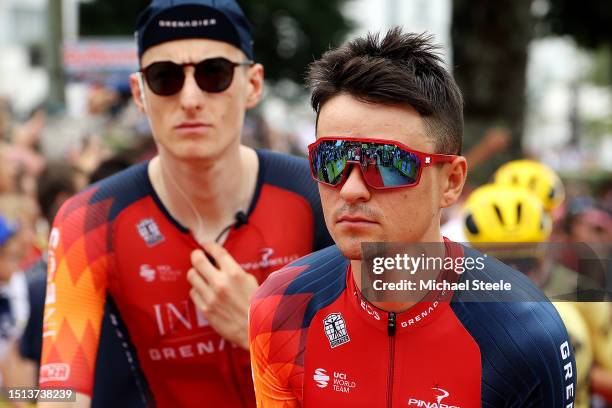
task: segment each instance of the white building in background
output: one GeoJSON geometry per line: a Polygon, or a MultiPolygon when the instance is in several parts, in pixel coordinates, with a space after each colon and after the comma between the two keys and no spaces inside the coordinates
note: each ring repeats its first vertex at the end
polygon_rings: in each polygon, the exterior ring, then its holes
{"type": "Polygon", "coordinates": [[[443,46],[443,54],[448,65],[451,66],[451,47],[450,32],[452,12],[452,0],[353,0],[348,2],[346,6],[345,15],[357,23],[357,28],[349,36],[361,35],[369,31],[385,31],[396,25],[402,26],[406,31],[419,33],[426,32],[434,35],[435,41],[443,46]]]}
{"type": "Polygon", "coordinates": [[[582,73],[587,72],[590,66],[588,58],[584,52],[580,52],[573,41],[568,38],[547,38],[532,41],[529,51],[527,96],[529,105],[534,107],[527,112],[524,146],[528,151],[536,152],[542,149],[552,149],[559,148],[570,142],[571,134],[571,126],[570,119],[572,103],[571,85],[581,77],[582,73]]]}
{"type": "Polygon", "coordinates": [[[556,37],[535,40],[531,43],[529,51],[526,120],[523,145],[527,152],[539,157],[548,164],[561,172],[589,171],[593,168],[612,170],[612,134],[602,135],[598,138],[590,138],[583,125],[588,121],[609,119],[612,112],[612,94],[608,87],[597,86],[589,82],[589,76],[594,67],[593,59],[587,52],[579,48],[570,37],[556,37]],[[579,140],[578,148],[570,145],[573,130],[572,115],[576,115],[579,140]]]}
{"type": "Polygon", "coordinates": [[[63,13],[63,34],[65,40],[73,40],[77,38],[78,32],[78,0],[0,0],[0,66],[0,97],[9,97],[13,107],[18,114],[25,114],[46,99],[49,86],[48,79],[44,66],[44,56],[45,42],[47,38],[47,7],[49,1],[62,1],[63,13]]]}
{"type": "Polygon", "coordinates": [[[43,43],[46,33],[46,0],[1,0],[0,5],[0,56],[0,97],[8,97],[15,111],[19,113],[25,113],[44,100],[48,89],[48,82],[42,59],[43,43]]]}

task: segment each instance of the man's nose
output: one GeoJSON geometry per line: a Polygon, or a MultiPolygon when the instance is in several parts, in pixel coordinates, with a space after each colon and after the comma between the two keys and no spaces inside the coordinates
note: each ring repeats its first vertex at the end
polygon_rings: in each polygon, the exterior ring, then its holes
{"type": "Polygon", "coordinates": [[[340,197],[347,202],[361,202],[368,201],[371,197],[371,193],[363,177],[359,164],[347,164],[352,167],[348,169],[346,179],[340,190],[340,197]]]}
{"type": "Polygon", "coordinates": [[[180,100],[182,108],[186,110],[197,110],[201,108],[205,99],[205,92],[200,89],[195,79],[195,71],[194,67],[189,66],[185,68],[185,80],[182,88],[180,92],[180,100]]]}

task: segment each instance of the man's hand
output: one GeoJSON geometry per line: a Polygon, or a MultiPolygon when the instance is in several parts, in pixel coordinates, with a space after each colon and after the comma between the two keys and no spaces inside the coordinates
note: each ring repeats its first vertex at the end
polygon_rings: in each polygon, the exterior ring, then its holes
{"type": "Polygon", "coordinates": [[[216,243],[212,242],[203,245],[203,250],[194,250],[191,255],[192,268],[188,271],[187,278],[192,286],[190,296],[196,306],[217,332],[227,340],[248,350],[248,312],[251,297],[258,286],[256,278],[243,270],[240,266],[224,248],[216,243]],[[207,258],[206,253],[210,256],[214,264],[207,258]]]}

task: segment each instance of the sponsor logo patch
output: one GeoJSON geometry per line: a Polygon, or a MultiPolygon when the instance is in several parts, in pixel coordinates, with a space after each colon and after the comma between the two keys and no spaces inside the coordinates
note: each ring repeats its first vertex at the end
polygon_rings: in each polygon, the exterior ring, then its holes
{"type": "Polygon", "coordinates": [[[144,264],[140,266],[139,275],[140,276],[147,282],[151,282],[155,281],[156,275],[156,270],[151,267],[151,266],[147,264],[144,264]]]}
{"type": "Polygon", "coordinates": [[[164,241],[164,237],[154,219],[150,218],[147,218],[140,221],[137,225],[137,229],[140,235],[147,245],[147,246],[151,247],[156,245],[163,241],[164,241]]]}
{"type": "Polygon", "coordinates": [[[327,370],[321,368],[317,368],[314,373],[313,378],[316,384],[320,388],[326,388],[331,384],[331,389],[336,392],[343,393],[347,394],[357,387],[357,383],[352,379],[344,372],[334,371],[332,375],[328,375],[327,370]]]}
{"type": "Polygon", "coordinates": [[[330,377],[327,374],[326,370],[321,368],[317,368],[319,369],[316,369],[313,378],[319,388],[325,388],[328,386],[330,377]]]}
{"type": "Polygon", "coordinates": [[[409,398],[408,402],[408,406],[420,407],[429,408],[461,408],[461,406],[448,403],[442,403],[443,400],[450,396],[449,392],[441,388],[437,387],[433,387],[432,390],[434,391],[432,400],[426,400],[415,398],[409,398]]]}
{"type": "Polygon", "coordinates": [[[40,371],[40,383],[43,383],[51,381],[64,381],[68,380],[70,372],[70,365],[65,363],[54,363],[50,364],[46,364],[41,366],[40,371]]]}
{"type": "Polygon", "coordinates": [[[323,320],[325,333],[330,343],[331,348],[337,347],[350,341],[345,321],[340,313],[331,313],[323,320]]]}

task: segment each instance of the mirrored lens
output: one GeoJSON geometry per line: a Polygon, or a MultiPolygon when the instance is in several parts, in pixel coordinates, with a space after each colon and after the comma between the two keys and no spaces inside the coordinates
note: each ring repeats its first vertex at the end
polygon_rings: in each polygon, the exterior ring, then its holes
{"type": "Polygon", "coordinates": [[[207,92],[216,93],[225,91],[230,86],[233,79],[235,64],[228,60],[223,58],[216,58],[212,59],[207,59],[196,65],[195,74],[196,81],[201,89],[207,92]]]}
{"type": "Polygon", "coordinates": [[[185,77],[183,67],[167,61],[150,64],[144,71],[145,80],[146,80],[149,87],[156,95],[167,96],[175,94],[182,89],[185,77]]]}
{"type": "Polygon", "coordinates": [[[321,141],[310,153],[310,159],[312,172],[319,181],[333,185],[337,185],[341,182],[344,170],[349,162],[359,163],[364,177],[368,185],[377,188],[407,186],[415,184],[418,178],[421,163],[419,157],[414,153],[402,149],[392,144],[339,140],[321,141]]]}
{"type": "MultiPolygon", "coordinates": [[[[310,160],[312,172],[319,181],[333,185],[339,184],[342,179],[343,173],[346,167],[347,158],[341,146],[337,146],[332,142],[326,141],[317,145],[310,153],[310,160]]],[[[336,143],[343,143],[339,141],[336,143]]]]}

